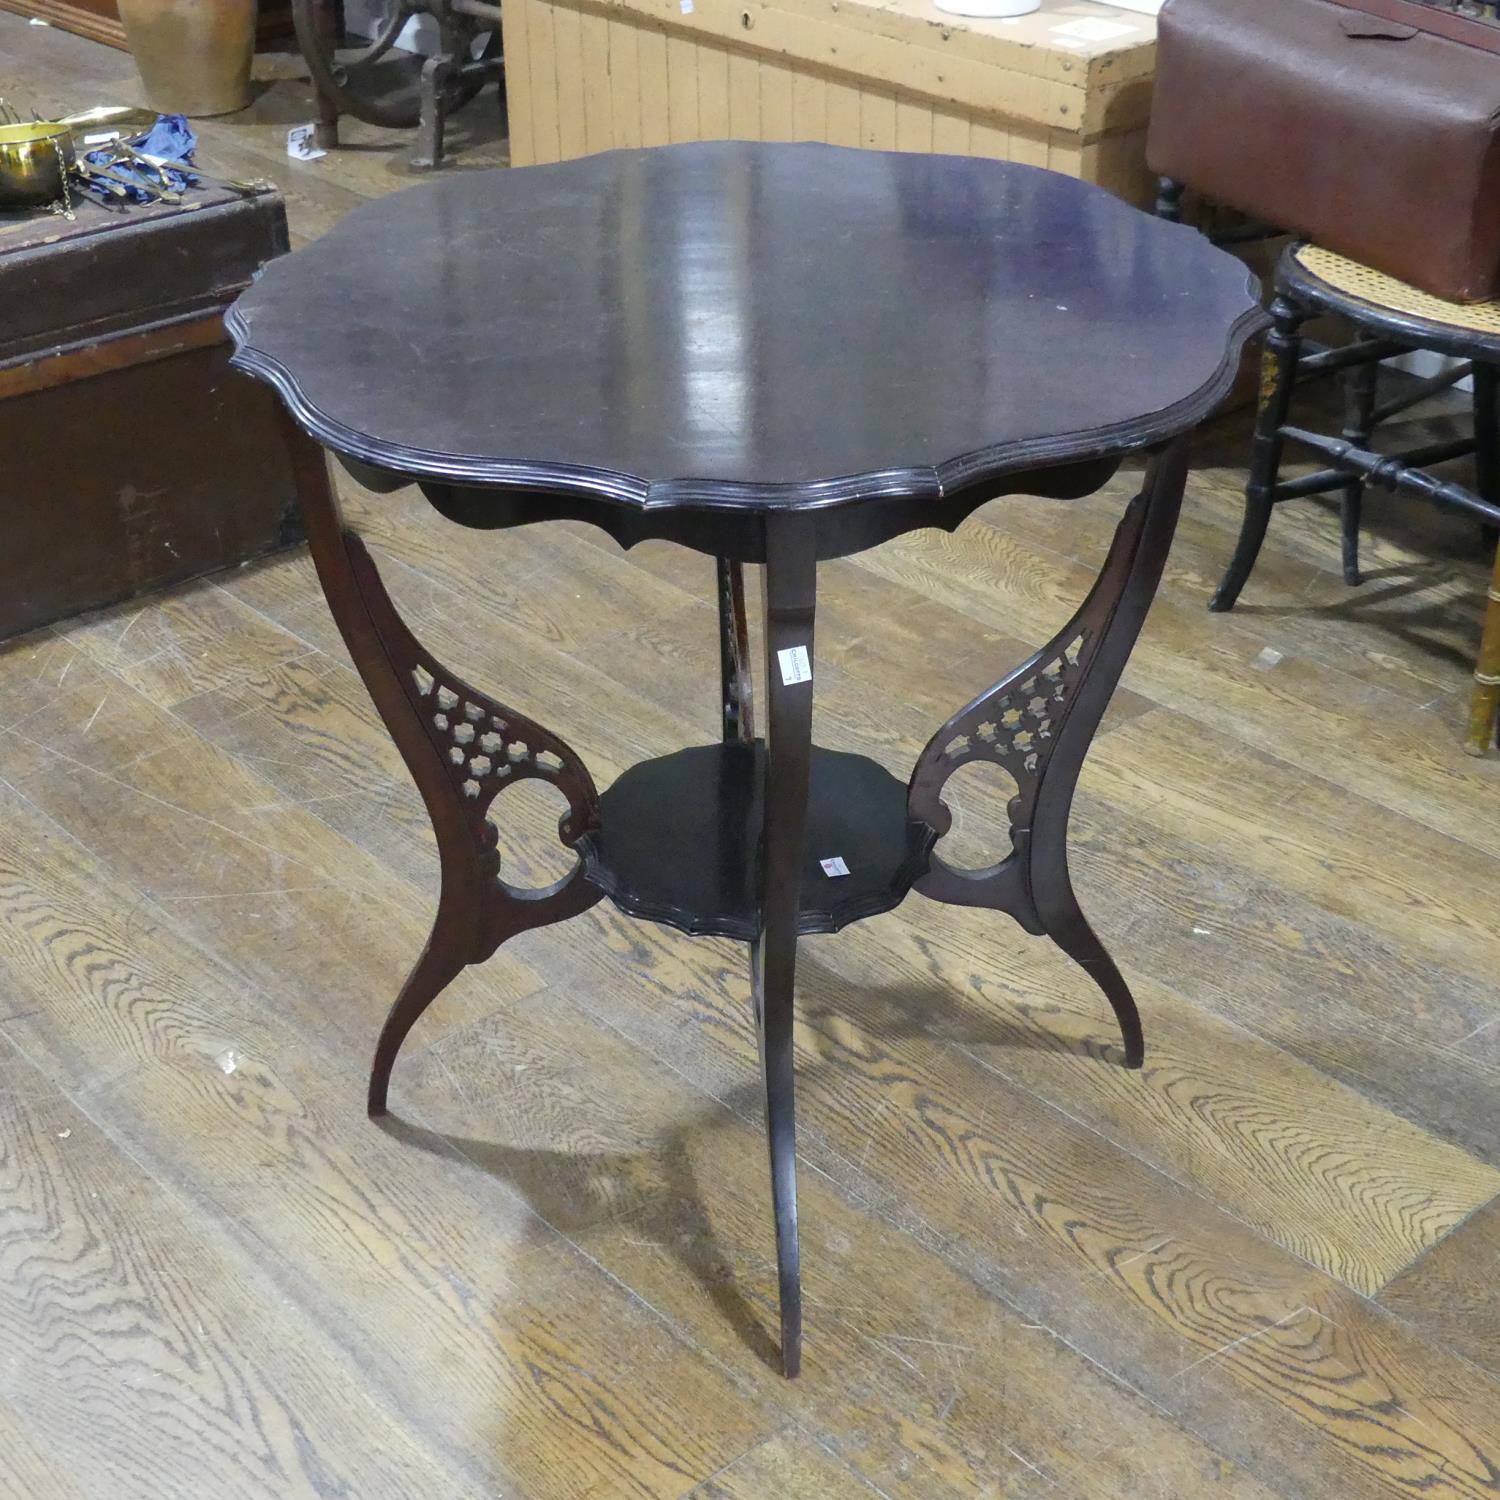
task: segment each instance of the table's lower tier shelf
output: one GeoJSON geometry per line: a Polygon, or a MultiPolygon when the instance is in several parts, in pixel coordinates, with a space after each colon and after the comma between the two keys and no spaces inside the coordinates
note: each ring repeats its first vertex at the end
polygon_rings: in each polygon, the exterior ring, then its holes
{"type": "MultiPolygon", "coordinates": [[[[624,911],[689,932],[753,939],[757,931],[757,864],[763,813],[764,745],[759,741],[694,747],[631,767],[600,797],[600,829],[579,842],[589,878],[624,911]]],[[[907,787],[864,756],[812,748],[806,850],[802,873],[799,929],[803,934],[834,931],[857,919],[895,908],[925,870],[935,834],[907,817],[907,787]],[[840,859],[850,873],[829,875],[822,865],[840,859]]]]}

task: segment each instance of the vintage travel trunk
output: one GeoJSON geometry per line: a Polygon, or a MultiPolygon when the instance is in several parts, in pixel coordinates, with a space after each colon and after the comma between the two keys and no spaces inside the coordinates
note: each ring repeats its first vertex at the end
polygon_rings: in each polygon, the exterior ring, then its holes
{"type": "Polygon", "coordinates": [[[1432,6],[1387,0],[1170,0],[1160,15],[1156,99],[1147,148],[1151,167],[1209,196],[1444,298],[1473,302],[1500,294],[1500,28],[1432,6]]]}
{"type": "Polygon", "coordinates": [[[267,260],[288,249],[284,206],[274,191],[250,197],[212,184],[176,205],[158,204],[111,212],[85,201],[72,224],[47,212],[0,214],[0,472],[3,476],[4,540],[0,544],[0,637],[244,561],[300,539],[302,525],[271,392],[229,370],[222,312],[267,260]]]}

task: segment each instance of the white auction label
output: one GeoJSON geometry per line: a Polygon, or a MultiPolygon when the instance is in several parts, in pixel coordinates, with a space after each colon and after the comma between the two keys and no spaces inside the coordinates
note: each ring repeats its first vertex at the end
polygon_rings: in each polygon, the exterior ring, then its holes
{"type": "Polygon", "coordinates": [[[294,127],[287,132],[287,155],[296,160],[310,161],[318,159],[326,155],[326,151],[315,144],[315,127],[310,124],[294,127]]]}
{"type": "Polygon", "coordinates": [[[831,878],[850,875],[849,869],[843,858],[839,856],[820,860],[820,865],[825,875],[831,878]]]}
{"type": "Polygon", "coordinates": [[[807,649],[801,646],[779,650],[777,654],[780,672],[783,684],[788,686],[810,681],[812,676],[811,665],[807,649]]]}

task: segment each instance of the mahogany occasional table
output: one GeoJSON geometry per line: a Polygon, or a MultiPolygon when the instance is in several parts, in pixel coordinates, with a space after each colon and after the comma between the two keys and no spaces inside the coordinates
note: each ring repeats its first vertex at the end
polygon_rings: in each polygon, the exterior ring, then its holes
{"type": "Polygon", "coordinates": [[[977,159],[730,141],[608,153],[556,166],[463,174],[362,206],[310,247],[271,264],[229,314],[237,366],[272,383],[288,406],[311,547],[328,602],[362,678],[424,798],[441,852],[441,893],[431,938],[391,1009],[376,1050],[368,1108],[382,1113],[396,1051],[420,1014],[465,965],[482,962],[512,935],[575,916],[606,895],[628,914],[748,942],[763,1070],[778,1250],[784,1370],[799,1370],[801,1317],[794,1167],[793,993],[798,938],[895,907],[908,892],[1004,912],[1078,961],[1113,1005],[1128,1067],[1142,1062],[1141,1026],[1128,986],[1082,914],[1070,883],[1065,836],[1078,771],[1155,592],[1174,529],[1185,480],[1185,436],[1227,393],[1244,341],[1264,324],[1245,268],[1190,229],[1147,217],[1098,189],[1041,169],[977,159]],[[596,523],[624,547],[660,537],[718,558],[724,737],[636,766],[599,794],[579,754],[535,721],[455,675],[406,629],[360,539],[342,525],[322,448],[376,492],[416,483],[439,513],[463,527],[493,530],[564,517],[596,523]],[[920,527],[954,528],[981,504],[1012,492],[1072,499],[1094,492],[1137,450],[1148,455],[1142,492],[1126,509],[1098,580],[1071,620],[1045,645],[938,729],[904,787],[874,762],[812,744],[816,566],[920,527]],[[551,779],[569,803],[558,836],[578,856],[573,872],[543,890],[508,885],[496,847],[505,789],[533,776],[551,779]],[[957,768],[982,758],[1009,771],[1011,852],[988,870],[958,871],[933,850],[951,820],[941,790],[957,768]],[[764,565],[767,693],[759,736],[752,723],[742,566],[764,565]]]}

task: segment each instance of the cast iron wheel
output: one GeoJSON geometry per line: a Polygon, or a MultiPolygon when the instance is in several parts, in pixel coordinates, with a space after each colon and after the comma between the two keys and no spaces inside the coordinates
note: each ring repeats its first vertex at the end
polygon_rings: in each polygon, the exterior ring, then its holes
{"type": "MultiPolygon", "coordinates": [[[[293,19],[298,43],[318,91],[342,112],[379,127],[412,128],[420,122],[420,79],[424,57],[393,48],[408,19],[432,11],[422,0],[387,0],[372,37],[355,46],[338,40],[330,0],[293,0],[293,19]]],[[[449,14],[448,23],[453,39],[453,51],[466,60],[490,60],[501,56],[502,40],[499,28],[479,19],[449,14]]],[[[483,86],[484,79],[455,74],[447,90],[450,110],[468,103],[483,86]]]]}

